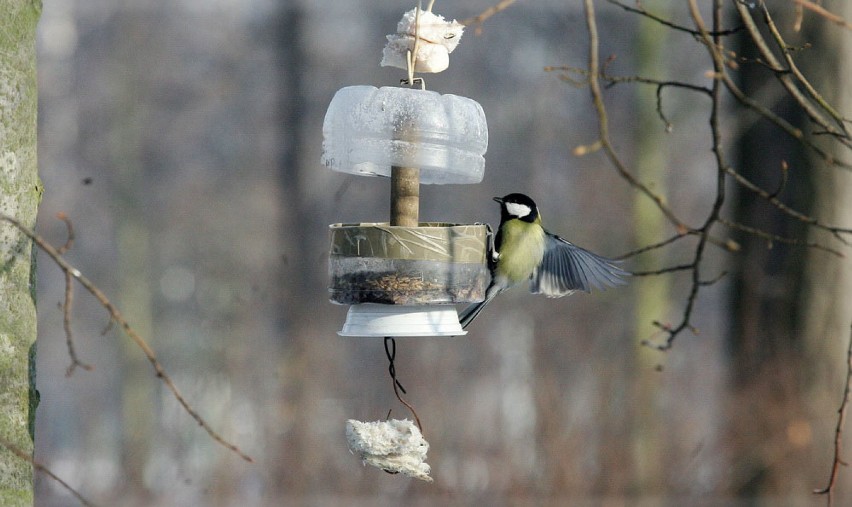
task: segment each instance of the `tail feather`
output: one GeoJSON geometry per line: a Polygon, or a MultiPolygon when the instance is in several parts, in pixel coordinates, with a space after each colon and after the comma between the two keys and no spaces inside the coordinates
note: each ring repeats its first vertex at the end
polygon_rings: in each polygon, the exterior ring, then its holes
{"type": "Polygon", "coordinates": [[[472,304],[465,308],[459,315],[459,321],[463,330],[467,328],[470,323],[475,319],[484,308],[500,291],[498,289],[493,291],[488,291],[487,294],[486,299],[481,302],[472,304]]]}

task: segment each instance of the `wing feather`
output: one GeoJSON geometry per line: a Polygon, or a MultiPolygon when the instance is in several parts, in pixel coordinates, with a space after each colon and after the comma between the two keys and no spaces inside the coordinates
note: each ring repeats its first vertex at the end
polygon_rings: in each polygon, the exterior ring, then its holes
{"type": "Polygon", "coordinates": [[[630,274],[618,266],[616,261],[612,261],[575,245],[555,235],[547,233],[545,253],[541,263],[532,274],[530,278],[530,292],[541,293],[549,297],[562,297],[579,290],[590,293],[592,286],[596,289],[604,289],[625,284],[624,278],[630,274]]]}

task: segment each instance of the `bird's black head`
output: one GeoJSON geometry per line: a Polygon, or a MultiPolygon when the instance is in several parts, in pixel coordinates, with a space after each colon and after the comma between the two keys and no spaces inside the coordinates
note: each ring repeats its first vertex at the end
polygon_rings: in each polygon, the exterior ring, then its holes
{"type": "Polygon", "coordinates": [[[494,200],[501,204],[501,221],[513,219],[517,219],[531,223],[536,221],[539,217],[539,213],[535,202],[529,197],[520,193],[514,193],[501,197],[494,197],[494,200]]]}

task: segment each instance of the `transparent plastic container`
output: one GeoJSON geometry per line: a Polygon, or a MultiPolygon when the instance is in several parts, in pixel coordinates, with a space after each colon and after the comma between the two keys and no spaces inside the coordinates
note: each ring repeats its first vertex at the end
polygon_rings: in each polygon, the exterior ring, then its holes
{"type": "Polygon", "coordinates": [[[339,89],[330,103],[324,120],[322,164],[336,171],[366,176],[390,176],[392,166],[419,168],[421,184],[461,184],[481,182],[484,174],[484,156],[488,141],[487,125],[483,110],[477,102],[464,97],[411,88],[358,86],[339,89]]]}
{"type": "Polygon", "coordinates": [[[486,259],[489,230],[487,225],[466,225],[435,223],[424,223],[417,227],[402,227],[372,224],[335,224],[330,226],[331,238],[331,251],[329,259],[330,301],[340,304],[378,303],[388,305],[432,305],[479,302],[483,300],[490,277],[486,259]]]}

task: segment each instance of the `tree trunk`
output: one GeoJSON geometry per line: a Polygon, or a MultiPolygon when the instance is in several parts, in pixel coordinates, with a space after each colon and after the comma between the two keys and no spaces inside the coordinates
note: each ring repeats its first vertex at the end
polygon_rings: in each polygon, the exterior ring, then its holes
{"type": "MultiPolygon", "coordinates": [[[[835,427],[837,410],[841,401],[846,370],[846,349],[849,343],[852,323],[852,267],[849,250],[844,248],[846,258],[842,258],[815,250],[809,251],[806,264],[802,306],[804,354],[810,367],[805,394],[810,416],[818,478],[815,488],[825,486],[821,481],[827,481],[832,459],[832,439],[835,427]]],[[[807,60],[813,66],[804,70],[817,88],[841,115],[848,118],[852,113],[852,94],[848,87],[852,79],[852,41],[848,31],[817,18],[809,19],[805,27],[810,33],[808,37],[823,54],[824,58],[807,60]]],[[[823,222],[847,228],[852,227],[852,174],[842,169],[830,168],[817,172],[815,179],[814,216],[823,222]]],[[[848,20],[852,15],[852,5],[848,2],[834,2],[831,6],[832,12],[848,20]]],[[[810,239],[819,243],[838,245],[827,231],[813,230],[810,239]]],[[[838,143],[832,143],[828,151],[841,160],[849,160],[852,155],[838,143]]],[[[848,489],[847,496],[835,498],[837,505],[849,505],[848,489]]],[[[813,139],[824,143],[824,135],[813,139]]],[[[825,167],[824,163],[814,163],[818,167],[825,167]]]]}
{"type": "MultiPolygon", "coordinates": [[[[668,320],[670,311],[670,276],[640,277],[632,281],[635,296],[634,347],[633,363],[635,379],[633,386],[633,406],[632,450],[634,471],[634,487],[642,491],[660,491],[664,483],[663,449],[664,445],[664,417],[658,409],[663,393],[660,383],[660,376],[655,367],[659,364],[660,356],[658,352],[639,344],[641,340],[653,335],[656,330],[652,323],[653,319],[668,320]]],[[[636,147],[635,164],[637,175],[642,181],[653,185],[654,190],[661,195],[666,195],[666,174],[668,170],[668,143],[665,138],[665,127],[656,109],[655,89],[651,87],[637,88],[639,95],[635,116],[636,147]]],[[[666,49],[668,30],[648,20],[641,20],[636,42],[637,74],[641,76],[666,76],[666,49]]],[[[637,192],[634,199],[634,220],[637,245],[649,245],[663,240],[672,232],[669,223],[647,196],[637,192]]],[[[639,256],[636,262],[636,271],[652,271],[664,263],[656,256],[639,256]]]]}
{"type": "MultiPolygon", "coordinates": [[[[118,276],[119,290],[118,303],[138,333],[151,338],[153,346],[157,347],[151,289],[150,285],[152,254],[150,214],[146,213],[151,201],[150,194],[140,191],[145,185],[145,180],[153,178],[146,160],[145,118],[147,110],[145,100],[154,94],[155,84],[146,78],[147,56],[156,51],[154,41],[164,32],[158,29],[161,25],[151,22],[155,15],[135,16],[123,12],[115,22],[123,36],[114,41],[114,51],[123,63],[124,69],[119,78],[117,112],[110,122],[111,138],[110,165],[115,168],[111,180],[115,197],[114,210],[120,272],[118,276]],[[138,47],[145,47],[148,52],[140,53],[138,47]]],[[[120,378],[121,428],[120,457],[124,473],[123,494],[150,502],[151,493],[143,474],[154,456],[158,419],[155,385],[151,381],[151,372],[148,363],[139,360],[138,348],[129,341],[124,340],[120,352],[121,374],[120,378]]]]}
{"type": "MultiPolygon", "coordinates": [[[[14,217],[29,227],[34,226],[42,188],[38,178],[36,152],[37,110],[36,58],[35,45],[36,26],[41,10],[41,1],[19,0],[0,1],[0,213],[14,217]]],[[[35,410],[38,398],[35,388],[35,361],[36,315],[34,285],[34,254],[31,241],[6,222],[0,225],[0,395],[0,439],[29,455],[33,453],[35,410]]],[[[0,506],[33,505],[33,473],[31,464],[15,456],[5,446],[0,446],[0,506]]]]}
{"type": "MultiPolygon", "coordinates": [[[[734,400],[730,408],[733,491],[748,498],[767,493],[781,494],[820,487],[823,459],[826,475],[831,464],[828,452],[834,412],[843,389],[835,374],[844,367],[845,349],[849,333],[852,278],[848,260],[798,245],[785,245],[746,235],[739,238],[743,251],[737,258],[733,303],[734,319],[731,342],[734,400]],[[765,435],[781,435],[787,438],[767,439],[765,435]],[[834,396],[830,405],[825,403],[827,393],[834,396]]],[[[799,142],[780,134],[777,128],[762,120],[751,126],[739,140],[740,155],[735,170],[770,192],[780,189],[779,200],[803,213],[817,217],[822,222],[849,227],[852,222],[848,201],[852,184],[848,173],[808,154],[799,142]]],[[[849,52],[825,42],[826,35],[835,31],[837,37],[849,37],[818,16],[805,15],[805,31],[798,35],[791,30],[792,17],[781,9],[771,11],[791,48],[812,44],[819,56],[795,55],[804,73],[832,105],[849,115],[849,99],[843,105],[841,89],[844,82],[838,72],[850,73],[849,52]]],[[[782,237],[810,240],[842,249],[835,239],[783,214],[748,190],[740,190],[736,206],[736,221],[782,237]]],[[[807,120],[799,105],[781,89],[774,76],[760,65],[742,65],[743,89],[750,96],[767,97],[767,90],[774,90],[779,100],[767,102],[773,111],[808,133],[820,128],[807,120]]],[[[830,152],[833,146],[841,146],[829,136],[819,135],[810,139],[830,152]]],[[[757,56],[746,34],[744,47],[738,53],[746,62],[757,56]]],[[[842,159],[849,159],[849,151],[835,154],[842,159]]]]}

